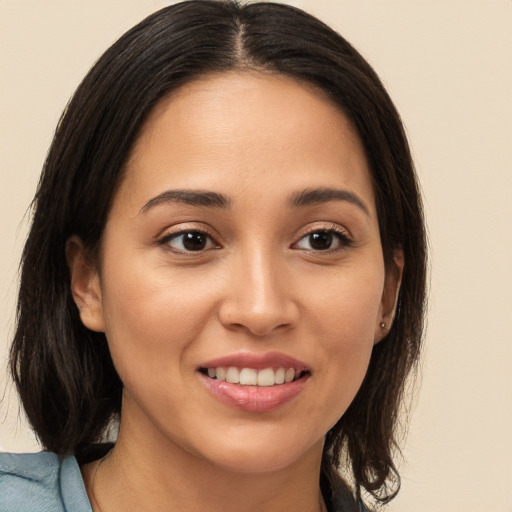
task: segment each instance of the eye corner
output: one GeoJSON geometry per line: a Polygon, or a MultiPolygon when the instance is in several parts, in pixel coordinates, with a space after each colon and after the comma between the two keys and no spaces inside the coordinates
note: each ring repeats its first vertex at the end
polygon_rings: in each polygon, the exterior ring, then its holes
{"type": "Polygon", "coordinates": [[[172,232],[168,232],[161,236],[157,241],[157,245],[164,248],[169,251],[179,255],[200,255],[210,251],[220,249],[221,246],[213,235],[204,229],[194,228],[182,228],[172,232]]]}
{"type": "Polygon", "coordinates": [[[302,234],[298,240],[292,244],[291,248],[320,255],[325,254],[330,254],[342,251],[355,246],[353,239],[346,230],[336,225],[322,227],[315,227],[302,234]]]}

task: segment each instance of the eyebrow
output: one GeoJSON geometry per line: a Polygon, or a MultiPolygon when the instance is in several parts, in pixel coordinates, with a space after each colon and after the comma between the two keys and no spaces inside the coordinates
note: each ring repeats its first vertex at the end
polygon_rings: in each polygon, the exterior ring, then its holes
{"type": "MultiPolygon", "coordinates": [[[[144,213],[156,206],[165,203],[172,202],[176,202],[194,206],[203,206],[213,208],[229,208],[231,205],[231,200],[225,195],[210,191],[198,190],[168,190],[158,195],[151,199],[141,208],[140,212],[144,213]]],[[[292,195],[289,202],[293,208],[297,208],[324,203],[332,201],[345,201],[355,205],[367,215],[369,215],[369,210],[363,201],[354,193],[343,189],[325,188],[318,188],[316,189],[306,189],[292,195]]]]}
{"type": "Polygon", "coordinates": [[[324,188],[320,188],[316,189],[306,189],[293,195],[290,200],[292,207],[302,207],[319,204],[332,201],[346,201],[356,206],[363,211],[366,215],[370,215],[369,210],[365,203],[354,193],[344,189],[324,188]]]}
{"type": "Polygon", "coordinates": [[[209,191],[197,190],[168,190],[158,195],[151,199],[141,208],[140,212],[144,213],[156,206],[165,203],[172,202],[176,202],[194,206],[201,206],[217,208],[227,208],[231,205],[231,201],[225,196],[221,194],[209,191]]]}

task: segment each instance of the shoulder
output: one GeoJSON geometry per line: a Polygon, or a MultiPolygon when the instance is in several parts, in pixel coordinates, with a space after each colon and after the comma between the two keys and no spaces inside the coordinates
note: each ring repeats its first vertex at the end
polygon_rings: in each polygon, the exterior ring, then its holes
{"type": "Polygon", "coordinates": [[[61,459],[55,454],[48,452],[22,454],[0,453],[0,511],[5,512],[27,512],[36,510],[40,512],[91,512],[90,507],[78,464],[75,458],[71,456],[61,459]]]}
{"type": "Polygon", "coordinates": [[[60,461],[55,454],[47,452],[31,454],[22,454],[0,453],[0,510],[8,512],[35,510],[47,511],[54,510],[59,512],[63,510],[59,489],[59,479],[60,461]]]}

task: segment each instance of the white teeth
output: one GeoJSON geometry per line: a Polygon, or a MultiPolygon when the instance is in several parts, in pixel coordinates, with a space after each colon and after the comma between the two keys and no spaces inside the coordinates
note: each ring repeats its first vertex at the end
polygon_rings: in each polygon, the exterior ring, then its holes
{"type": "Polygon", "coordinates": [[[226,372],[226,382],[231,383],[235,384],[240,383],[240,371],[235,367],[229,367],[226,372]]]}
{"type": "Polygon", "coordinates": [[[266,387],[275,385],[275,373],[273,369],[272,368],[268,368],[259,371],[258,374],[257,378],[257,382],[258,386],[266,387]]]}
{"type": "Polygon", "coordinates": [[[295,377],[295,371],[293,368],[289,368],[291,369],[286,370],[285,377],[285,383],[288,383],[293,381],[295,377]]]}
{"type": "Polygon", "coordinates": [[[248,368],[243,368],[240,372],[240,378],[239,380],[240,384],[245,385],[256,385],[258,380],[258,374],[256,370],[248,368]]]}
{"type": "Polygon", "coordinates": [[[210,378],[215,378],[220,381],[225,381],[229,383],[247,386],[252,386],[269,387],[291,382],[300,377],[302,371],[291,368],[278,368],[275,372],[273,368],[267,368],[260,370],[249,368],[243,368],[240,370],[236,367],[230,367],[226,368],[220,367],[215,368],[208,368],[207,373],[210,378]]]}

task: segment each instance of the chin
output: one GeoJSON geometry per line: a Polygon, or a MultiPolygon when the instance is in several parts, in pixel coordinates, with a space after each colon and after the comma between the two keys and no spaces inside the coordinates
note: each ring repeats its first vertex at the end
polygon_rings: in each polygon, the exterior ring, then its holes
{"type": "Polygon", "coordinates": [[[216,465],[230,472],[241,474],[261,474],[278,472],[296,464],[298,457],[292,457],[290,453],[284,454],[283,453],[277,454],[250,454],[246,452],[244,453],[236,453],[225,456],[215,461],[216,465]]]}
{"type": "Polygon", "coordinates": [[[233,440],[228,444],[218,444],[214,450],[209,450],[208,454],[203,452],[203,456],[205,456],[217,466],[234,473],[259,474],[276,472],[296,465],[303,459],[314,457],[321,459],[324,438],[311,445],[298,440],[294,441],[289,437],[287,443],[277,438],[272,443],[272,437],[266,436],[260,433],[257,440],[253,437],[248,442],[247,438],[241,438],[239,442],[233,440]]]}

